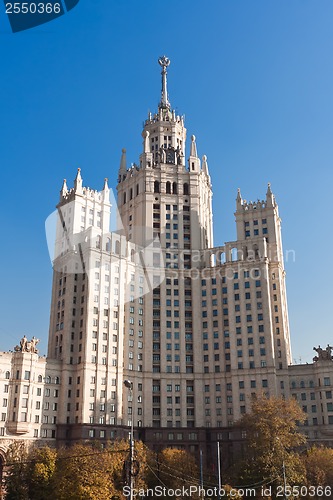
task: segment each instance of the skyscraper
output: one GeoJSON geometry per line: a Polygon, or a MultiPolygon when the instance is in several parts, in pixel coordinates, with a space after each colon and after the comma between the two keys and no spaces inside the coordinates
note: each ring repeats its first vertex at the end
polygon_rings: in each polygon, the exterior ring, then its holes
{"type": "Polygon", "coordinates": [[[192,135],[187,156],[184,118],[172,110],[167,89],[167,69],[171,61],[165,55],[159,59],[162,81],[161,98],[155,114],[149,113],[142,131],[143,146],[138,163],[127,167],[125,150],[123,150],[118,175],[117,228],[110,229],[111,214],[116,211],[106,178],[101,192],[83,186],[80,169],[70,190],[64,180],[57,207],[54,268],[47,359],[38,357],[34,344],[21,343],[13,354],[2,354],[4,379],[2,384],[4,409],[0,429],[4,450],[13,439],[40,440],[68,445],[79,440],[98,439],[102,442],[125,435],[133,419],[136,435],[156,449],[166,445],[183,446],[194,452],[201,447],[209,454],[238,419],[250,409],[252,398],[261,395],[290,397],[290,393],[301,400],[312,398],[311,412],[322,412],[307,423],[314,427],[310,439],[325,439],[325,432],[333,422],[333,407],[321,405],[321,378],[325,383],[325,394],[329,396],[332,380],[332,359],[328,345],[326,358],[322,349],[315,364],[291,367],[291,353],[280,217],[276,200],[269,183],[264,200],[246,202],[238,189],[235,212],[237,240],[213,247],[212,187],[206,155],[198,156],[196,138],[192,135]],[[123,385],[126,379],[134,385],[131,392],[123,385]],[[296,390],[309,387],[309,394],[296,390]]]}
{"type": "MultiPolygon", "coordinates": [[[[167,90],[167,70],[170,60],[161,56],[162,80],[161,98],[156,114],[147,116],[142,134],[143,146],[138,165],[126,166],[126,153],[123,149],[118,176],[118,232],[109,232],[110,209],[107,181],[101,193],[83,187],[79,170],[72,191],[64,183],[58,208],[59,218],[52,301],[48,358],[61,361],[62,378],[71,379],[73,387],[69,397],[67,383],[62,384],[59,423],[66,428],[67,438],[86,437],[87,425],[127,425],[133,416],[135,426],[145,428],[202,428],[231,426],[249,407],[253,394],[288,394],[288,365],[291,359],[280,221],[277,205],[269,185],[265,200],[247,203],[238,191],[236,203],[237,241],[213,248],[211,180],[206,155],[199,160],[195,136],[191,137],[189,154],[186,161],[184,118],[172,111],[167,90]],[[153,242],[151,288],[143,291],[145,276],[139,258],[139,249],[147,252],[149,238],[153,242]],[[122,379],[131,379],[134,385],[135,401],[128,402],[122,379]],[[160,279],[161,267],[166,276],[160,279]]],[[[91,437],[96,435],[96,429],[90,429],[91,437]]]]}

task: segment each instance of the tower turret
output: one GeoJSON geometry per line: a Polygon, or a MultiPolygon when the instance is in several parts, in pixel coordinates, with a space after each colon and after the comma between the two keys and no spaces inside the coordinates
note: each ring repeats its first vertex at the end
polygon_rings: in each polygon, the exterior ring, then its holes
{"type": "Polygon", "coordinates": [[[237,191],[236,205],[236,209],[237,211],[240,210],[241,207],[243,203],[242,197],[241,195],[241,191],[239,187],[237,191]]]}
{"type": "Polygon", "coordinates": [[[266,202],[267,206],[269,206],[274,207],[276,204],[274,195],[271,190],[271,185],[269,182],[268,185],[266,195],[266,202]]]}
{"type": "Polygon", "coordinates": [[[122,155],[121,157],[119,170],[118,175],[118,181],[120,182],[125,179],[127,171],[126,158],[126,150],[124,147],[122,150],[122,155]]]}
{"type": "Polygon", "coordinates": [[[61,197],[65,197],[68,193],[68,191],[67,182],[65,178],[63,181],[63,184],[60,192],[61,196],[61,197]]]}
{"type": "Polygon", "coordinates": [[[76,177],[74,181],[74,190],[76,194],[82,194],[82,183],[81,170],[82,169],[78,168],[76,177]]]}
{"type": "Polygon", "coordinates": [[[191,138],[190,155],[188,160],[189,166],[189,171],[192,172],[199,172],[200,170],[200,160],[197,153],[196,141],[196,137],[192,134],[191,138]]]}

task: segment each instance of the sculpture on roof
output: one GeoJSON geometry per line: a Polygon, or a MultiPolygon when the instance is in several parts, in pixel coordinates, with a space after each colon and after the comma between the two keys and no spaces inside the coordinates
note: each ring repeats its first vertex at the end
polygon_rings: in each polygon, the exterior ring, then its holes
{"type": "Polygon", "coordinates": [[[326,360],[333,360],[332,355],[332,351],[333,347],[328,344],[327,343],[327,347],[324,349],[319,345],[318,347],[314,347],[313,350],[315,350],[317,353],[317,357],[316,355],[313,359],[314,362],[326,360]]]}
{"type": "Polygon", "coordinates": [[[24,335],[22,339],[20,340],[20,344],[15,346],[14,350],[17,352],[28,352],[37,354],[39,352],[37,348],[36,347],[37,345],[40,341],[40,339],[37,339],[34,335],[30,341],[28,341],[27,337],[24,335]]]}

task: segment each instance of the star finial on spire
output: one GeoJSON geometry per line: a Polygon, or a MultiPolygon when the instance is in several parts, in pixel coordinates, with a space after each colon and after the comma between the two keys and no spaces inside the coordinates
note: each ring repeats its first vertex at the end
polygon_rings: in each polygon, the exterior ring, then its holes
{"type": "Polygon", "coordinates": [[[162,76],[162,86],[160,107],[163,108],[170,109],[170,104],[168,99],[167,86],[167,69],[166,69],[170,64],[170,60],[169,58],[165,56],[161,56],[158,60],[158,62],[162,68],[161,74],[162,76]]]}

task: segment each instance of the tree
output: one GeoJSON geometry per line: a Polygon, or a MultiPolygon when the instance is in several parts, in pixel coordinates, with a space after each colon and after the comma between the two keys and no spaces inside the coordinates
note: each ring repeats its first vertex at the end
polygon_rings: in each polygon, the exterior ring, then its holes
{"type": "Polygon", "coordinates": [[[264,397],[253,401],[250,414],[245,414],[237,424],[241,429],[246,431],[247,443],[246,456],[235,465],[232,477],[239,484],[251,484],[267,480],[273,481],[274,487],[283,486],[283,466],[285,469],[286,483],[292,485],[305,485],[305,468],[296,449],[306,442],[306,438],[298,429],[298,422],[305,421],[305,414],[294,399],[286,400],[276,397],[268,398],[264,397]]]}
{"type": "Polygon", "coordinates": [[[320,486],[324,487],[333,485],[333,449],[324,447],[311,447],[302,457],[305,465],[307,478],[307,486],[320,486]]]}
{"type": "Polygon", "coordinates": [[[55,498],[55,486],[53,480],[53,476],[55,471],[57,454],[56,450],[50,448],[46,446],[41,448],[35,447],[27,449],[25,443],[21,442],[17,442],[10,446],[6,457],[9,470],[5,478],[6,500],[27,500],[32,498],[35,500],[43,500],[46,498],[55,498]]]}
{"type": "Polygon", "coordinates": [[[58,454],[57,467],[54,478],[57,485],[57,489],[55,498],[58,500],[66,500],[70,498],[73,500],[84,500],[110,498],[116,493],[111,475],[113,470],[113,457],[105,451],[95,446],[80,444],[76,444],[70,448],[59,450],[58,454]]]}
{"type": "MultiPolygon", "coordinates": [[[[107,448],[102,449],[98,443],[80,444],[73,445],[71,448],[56,450],[48,447],[34,448],[28,452],[23,442],[17,443],[11,447],[7,455],[7,463],[11,465],[6,480],[6,500],[44,500],[48,498],[55,500],[103,500],[107,498],[123,498],[124,474],[124,462],[129,453],[129,441],[122,440],[110,443],[107,448]]],[[[137,472],[135,483],[135,488],[146,488],[147,449],[141,441],[136,441],[134,458],[137,472]]]]}
{"type": "Polygon", "coordinates": [[[6,456],[6,463],[9,468],[4,480],[5,484],[6,498],[8,500],[29,500],[27,484],[25,480],[26,476],[25,472],[26,470],[26,462],[28,458],[28,453],[24,441],[18,441],[9,446],[6,456]]]}
{"type": "MultiPolygon", "coordinates": [[[[129,442],[123,439],[121,440],[115,441],[110,444],[106,451],[112,454],[113,467],[112,474],[112,478],[115,489],[119,498],[123,498],[123,487],[127,482],[129,478],[127,473],[126,464],[129,468],[129,459],[130,457],[129,442]]],[[[147,463],[149,451],[147,447],[140,441],[135,441],[134,446],[134,463],[133,467],[134,477],[134,485],[135,489],[145,489],[147,486],[147,479],[148,467],[147,463]]]]}
{"type": "Polygon", "coordinates": [[[46,446],[39,448],[35,448],[30,451],[28,455],[28,459],[25,470],[25,480],[28,489],[29,497],[35,500],[43,500],[46,498],[54,498],[56,489],[54,479],[54,474],[56,469],[57,451],[46,446]]]}
{"type": "MultiPolygon", "coordinates": [[[[199,486],[200,482],[199,475],[199,470],[195,460],[194,456],[184,450],[172,448],[165,448],[158,456],[157,462],[155,464],[155,472],[160,480],[161,484],[166,486],[166,487],[174,490],[178,488],[189,488],[191,486],[199,486]]],[[[199,497],[192,495],[194,499],[199,497]]]]}

